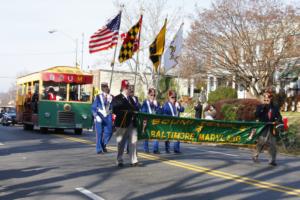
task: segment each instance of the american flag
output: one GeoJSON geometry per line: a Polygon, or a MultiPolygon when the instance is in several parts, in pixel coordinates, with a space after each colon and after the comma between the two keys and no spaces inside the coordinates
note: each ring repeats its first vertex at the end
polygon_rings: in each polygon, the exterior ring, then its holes
{"type": "Polygon", "coordinates": [[[103,27],[96,32],[90,37],[89,46],[89,50],[90,54],[100,51],[109,49],[117,44],[119,31],[121,19],[121,11],[117,16],[110,21],[103,27]]]}

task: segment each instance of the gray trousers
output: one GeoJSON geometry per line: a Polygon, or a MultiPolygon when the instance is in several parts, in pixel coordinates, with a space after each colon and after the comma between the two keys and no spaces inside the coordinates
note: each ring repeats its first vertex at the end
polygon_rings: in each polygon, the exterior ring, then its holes
{"type": "Polygon", "coordinates": [[[258,158],[259,155],[262,151],[265,145],[269,145],[268,151],[271,157],[270,162],[276,162],[277,149],[276,148],[276,137],[271,133],[272,129],[271,127],[267,127],[265,130],[265,133],[259,137],[257,143],[255,152],[254,157],[258,158]]]}
{"type": "Polygon", "coordinates": [[[138,142],[137,135],[137,130],[131,123],[130,126],[127,128],[117,128],[116,133],[116,139],[118,151],[117,154],[117,164],[122,163],[123,163],[123,156],[124,150],[126,143],[126,141],[128,141],[129,149],[129,155],[130,163],[133,164],[138,162],[137,155],[137,140],[138,142]]]}

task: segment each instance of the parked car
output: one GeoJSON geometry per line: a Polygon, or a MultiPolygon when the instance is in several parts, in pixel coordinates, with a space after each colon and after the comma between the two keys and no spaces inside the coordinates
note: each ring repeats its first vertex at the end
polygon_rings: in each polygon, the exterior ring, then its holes
{"type": "Polygon", "coordinates": [[[16,124],[17,123],[16,120],[16,112],[15,108],[11,107],[9,107],[3,114],[2,112],[2,117],[1,122],[3,126],[7,126],[16,124]]]}

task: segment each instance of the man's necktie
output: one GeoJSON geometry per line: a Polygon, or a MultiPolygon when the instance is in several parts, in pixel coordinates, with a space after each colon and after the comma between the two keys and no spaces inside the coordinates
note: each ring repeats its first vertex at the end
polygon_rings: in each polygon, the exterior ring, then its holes
{"type": "Polygon", "coordinates": [[[272,109],[270,109],[268,113],[268,117],[270,121],[272,117],[272,109]]]}

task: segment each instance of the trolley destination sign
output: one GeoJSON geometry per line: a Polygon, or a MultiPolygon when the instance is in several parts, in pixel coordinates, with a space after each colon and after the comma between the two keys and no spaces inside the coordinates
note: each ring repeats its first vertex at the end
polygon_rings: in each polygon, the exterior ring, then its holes
{"type": "Polygon", "coordinates": [[[44,81],[62,82],[67,83],[78,83],[91,84],[93,81],[93,76],[91,75],[73,74],[56,73],[48,72],[49,73],[45,72],[42,75],[43,82],[44,81]]]}
{"type": "Polygon", "coordinates": [[[147,139],[170,140],[178,140],[184,142],[206,142],[223,143],[246,144],[253,144],[256,140],[262,133],[263,128],[265,127],[265,123],[249,122],[232,121],[210,120],[205,120],[189,118],[174,117],[168,116],[158,115],[154,115],[142,113],[138,113],[138,133],[139,139],[147,139]]]}

